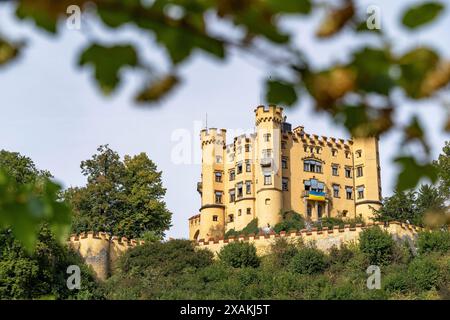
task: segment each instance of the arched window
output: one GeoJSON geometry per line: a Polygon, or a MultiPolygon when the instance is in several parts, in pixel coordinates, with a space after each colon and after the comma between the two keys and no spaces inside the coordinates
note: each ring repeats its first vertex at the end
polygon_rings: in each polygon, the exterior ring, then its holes
{"type": "Polygon", "coordinates": [[[322,164],[320,161],[316,160],[304,160],[304,171],[309,172],[322,173],[322,164]]]}

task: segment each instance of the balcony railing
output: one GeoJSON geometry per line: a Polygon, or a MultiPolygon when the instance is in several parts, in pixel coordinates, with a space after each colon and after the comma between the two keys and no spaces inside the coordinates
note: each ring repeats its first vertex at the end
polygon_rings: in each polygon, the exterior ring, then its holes
{"type": "Polygon", "coordinates": [[[268,167],[272,166],[273,158],[267,157],[260,159],[260,163],[262,167],[268,167]]]}

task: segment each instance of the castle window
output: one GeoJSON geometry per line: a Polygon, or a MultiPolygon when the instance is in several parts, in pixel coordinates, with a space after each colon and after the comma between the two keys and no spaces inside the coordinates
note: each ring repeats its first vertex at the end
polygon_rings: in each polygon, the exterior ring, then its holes
{"type": "Polygon", "coordinates": [[[288,191],[288,180],[289,182],[288,178],[284,178],[283,176],[282,181],[282,190],[284,191],[288,191]]]}
{"type": "Polygon", "coordinates": [[[230,223],[234,221],[234,216],[235,215],[232,214],[228,215],[228,222],[230,222],[230,223]]]}
{"type": "Polygon", "coordinates": [[[245,152],[250,152],[250,144],[246,144],[245,147],[245,152]]]}
{"type": "Polygon", "coordinates": [[[235,179],[235,170],[233,169],[229,171],[229,181],[234,181],[235,179]]]}
{"type": "Polygon", "coordinates": [[[270,198],[266,198],[265,200],[265,204],[268,205],[270,205],[270,198]]]}
{"type": "Polygon", "coordinates": [[[264,174],[264,185],[271,185],[272,183],[272,176],[270,174],[266,174],[265,176],[264,174]]]}
{"type": "Polygon", "coordinates": [[[307,207],[307,216],[310,217],[312,216],[312,208],[311,204],[308,204],[307,207]]]}
{"type": "Polygon", "coordinates": [[[353,199],[353,191],[352,187],[346,187],[346,199],[350,200],[353,199]]]}
{"type": "Polygon", "coordinates": [[[357,177],[362,177],[363,175],[363,168],[364,167],[360,166],[356,168],[357,172],[357,177]]]}
{"type": "Polygon", "coordinates": [[[267,133],[263,135],[265,143],[266,142],[270,142],[271,134],[269,133],[267,133]]]}
{"type": "Polygon", "coordinates": [[[339,189],[340,189],[339,185],[335,185],[337,184],[333,185],[333,195],[335,198],[339,198],[339,189]]]}
{"type": "Polygon", "coordinates": [[[358,199],[363,199],[364,197],[364,186],[360,186],[358,187],[357,188],[357,195],[358,199]]]}
{"type": "Polygon", "coordinates": [[[309,172],[321,173],[322,171],[322,163],[318,161],[314,160],[305,160],[304,163],[304,171],[309,172]]]}
{"type": "Polygon", "coordinates": [[[242,182],[241,182],[237,184],[237,197],[239,198],[243,197],[243,186],[242,182]]]}
{"type": "Polygon", "coordinates": [[[247,215],[250,215],[251,213],[251,208],[247,208],[246,213],[247,211],[247,215]]]}
{"type": "Polygon", "coordinates": [[[338,172],[338,165],[332,165],[332,174],[333,176],[337,176],[339,175],[338,172]]]}
{"type": "Polygon", "coordinates": [[[251,164],[249,160],[246,160],[246,172],[251,172],[251,164]]]}
{"type": "Polygon", "coordinates": [[[350,152],[346,151],[345,154],[345,158],[348,158],[349,160],[350,156],[350,152]]]}
{"type": "Polygon", "coordinates": [[[337,155],[337,149],[332,149],[332,151],[331,152],[333,157],[336,157],[337,155]]]}
{"type": "Polygon", "coordinates": [[[287,169],[288,167],[287,162],[288,164],[288,159],[285,157],[283,157],[282,160],[282,169],[287,169]]]}
{"type": "Polygon", "coordinates": [[[243,170],[243,166],[242,162],[239,162],[237,165],[237,174],[241,174],[243,170]]]}
{"type": "Polygon", "coordinates": [[[251,181],[246,181],[246,194],[251,194],[251,181]]]}
{"type": "Polygon", "coordinates": [[[263,149],[263,152],[262,157],[265,158],[271,158],[272,156],[272,149],[263,149]]]}
{"type": "Polygon", "coordinates": [[[238,216],[241,216],[242,214],[242,210],[240,209],[238,209],[238,216]]]}
{"type": "Polygon", "coordinates": [[[216,156],[216,163],[222,163],[222,157],[220,156],[216,156]]]}
{"type": "Polygon", "coordinates": [[[217,215],[213,215],[212,218],[213,221],[216,222],[218,221],[218,216],[217,215]]]}
{"type": "Polygon", "coordinates": [[[318,218],[321,218],[322,216],[323,209],[322,205],[319,204],[317,207],[317,210],[318,218]]]}
{"type": "Polygon", "coordinates": [[[362,154],[362,150],[358,150],[354,153],[356,153],[356,157],[359,158],[361,158],[362,154]]]}
{"type": "Polygon", "coordinates": [[[347,167],[345,169],[345,176],[346,178],[350,178],[352,177],[351,172],[351,168],[347,167]]]}
{"type": "Polygon", "coordinates": [[[312,191],[323,192],[325,186],[323,182],[320,182],[316,179],[311,179],[309,180],[305,180],[304,182],[304,186],[306,191],[312,191]]]}
{"type": "Polygon", "coordinates": [[[215,172],[215,181],[218,182],[222,182],[222,173],[220,172],[215,172]]]}
{"type": "Polygon", "coordinates": [[[233,189],[232,188],[229,192],[230,202],[234,202],[235,200],[235,190],[233,189]]]}
{"type": "Polygon", "coordinates": [[[215,203],[217,204],[221,204],[222,202],[222,192],[220,191],[216,191],[215,194],[215,203]]]}

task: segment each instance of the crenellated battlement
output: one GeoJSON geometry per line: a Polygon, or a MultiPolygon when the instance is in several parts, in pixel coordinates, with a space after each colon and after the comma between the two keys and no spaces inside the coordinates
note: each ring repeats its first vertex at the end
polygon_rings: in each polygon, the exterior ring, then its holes
{"type": "Polygon", "coordinates": [[[257,125],[262,122],[272,122],[281,123],[284,121],[283,116],[283,108],[278,106],[272,105],[265,106],[261,105],[254,110],[256,117],[256,125],[257,125]]]}
{"type": "Polygon", "coordinates": [[[261,231],[258,235],[251,234],[247,236],[243,235],[236,237],[203,240],[205,239],[200,239],[197,243],[198,248],[207,248],[215,253],[219,252],[221,248],[231,242],[240,241],[246,242],[254,244],[259,255],[263,255],[269,253],[271,246],[277,238],[284,238],[290,242],[302,240],[305,244],[310,243],[314,243],[318,249],[325,251],[329,250],[334,246],[340,246],[346,243],[357,242],[360,234],[363,230],[377,225],[392,235],[395,240],[405,240],[411,243],[416,239],[418,232],[423,231],[423,228],[402,223],[395,221],[386,224],[382,222],[369,223],[365,226],[358,224],[353,227],[346,225],[342,228],[335,226],[332,228],[325,227],[320,229],[317,228],[297,230],[293,230],[288,232],[283,231],[279,233],[271,232],[267,234],[261,231]]]}
{"type": "Polygon", "coordinates": [[[68,245],[73,249],[79,253],[86,263],[91,266],[99,279],[104,280],[108,277],[113,269],[118,258],[126,251],[131,248],[144,244],[143,240],[130,239],[123,237],[112,236],[108,233],[104,232],[96,232],[91,231],[71,235],[68,240],[68,245]]]}

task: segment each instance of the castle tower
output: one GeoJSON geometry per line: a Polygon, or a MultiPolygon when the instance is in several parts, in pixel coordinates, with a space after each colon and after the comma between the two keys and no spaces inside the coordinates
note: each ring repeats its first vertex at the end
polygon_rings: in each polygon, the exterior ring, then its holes
{"type": "Polygon", "coordinates": [[[379,161],[378,138],[372,137],[368,137],[366,138],[353,138],[353,151],[354,173],[355,199],[355,216],[357,217],[361,216],[365,221],[369,221],[373,214],[372,208],[379,209],[381,205],[381,201],[382,197],[381,192],[381,182],[379,161]]]}
{"type": "Polygon", "coordinates": [[[199,186],[199,190],[201,193],[200,223],[199,234],[194,238],[207,240],[211,238],[223,236],[225,219],[224,182],[224,147],[226,143],[226,130],[222,129],[210,128],[201,131],[202,163],[202,177],[199,186]]]}
{"type": "Polygon", "coordinates": [[[283,207],[282,182],[281,159],[281,125],[283,121],[282,108],[271,105],[269,106],[259,106],[255,109],[256,121],[256,150],[255,154],[256,162],[255,167],[256,189],[256,211],[259,227],[272,227],[280,221],[280,212],[283,207]]]}

